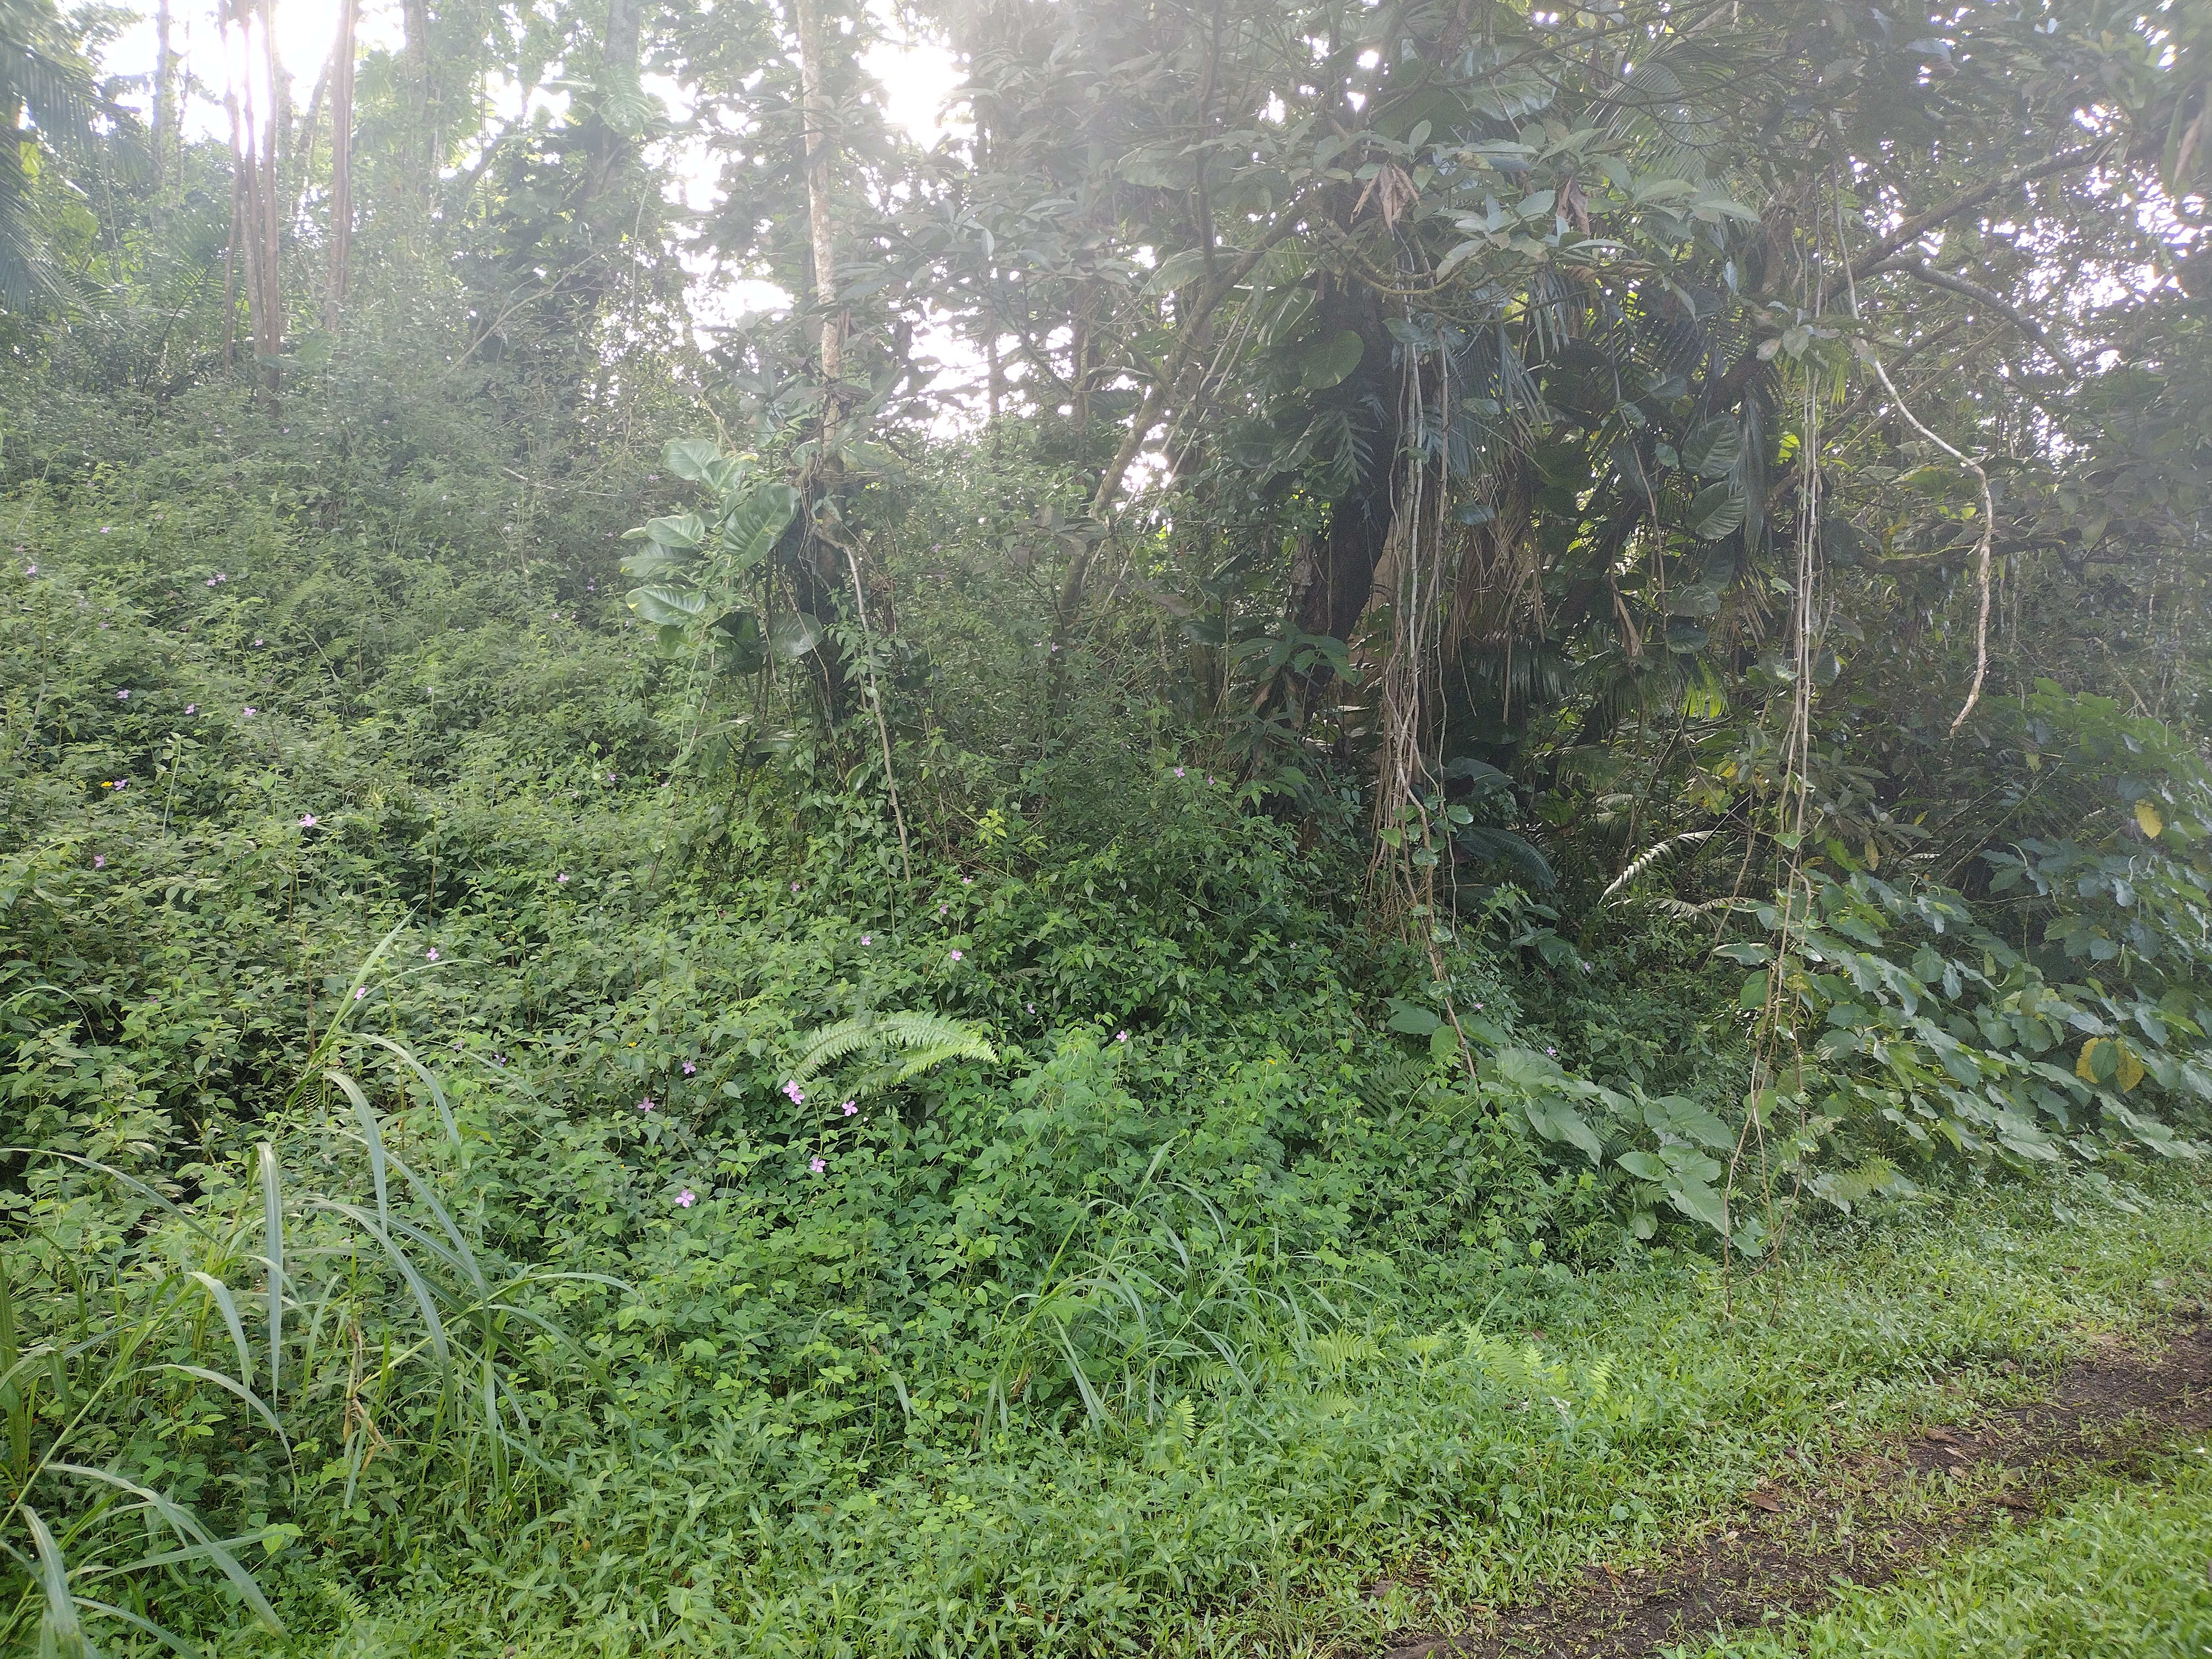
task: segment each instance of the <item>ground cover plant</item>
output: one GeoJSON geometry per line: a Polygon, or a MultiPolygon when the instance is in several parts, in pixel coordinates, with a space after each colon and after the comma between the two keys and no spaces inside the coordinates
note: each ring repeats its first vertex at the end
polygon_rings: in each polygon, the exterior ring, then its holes
{"type": "Polygon", "coordinates": [[[2017,1400],[2097,1334],[2146,1340],[2206,1289],[2212,856],[2203,599],[2204,21],[2198,7],[1967,9],[1915,22],[1792,3],[1589,9],[925,5],[897,23],[951,55],[959,121],[926,141],[889,116],[892,19],[857,7],[343,10],[309,96],[271,53],[291,15],[258,0],[200,21],[154,15],[144,74],[125,13],[0,6],[0,83],[15,132],[0,179],[0,1642],[32,1652],[1296,1653],[1461,1628],[1588,1568],[1658,1559],[1790,1458],[1848,1453],[1945,1402],[2017,1400]]]}

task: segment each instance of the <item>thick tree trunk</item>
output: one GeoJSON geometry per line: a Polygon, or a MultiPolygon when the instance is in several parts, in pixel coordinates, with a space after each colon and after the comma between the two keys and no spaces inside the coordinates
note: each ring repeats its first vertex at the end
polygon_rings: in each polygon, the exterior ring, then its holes
{"type": "Polygon", "coordinates": [[[353,224],[352,162],[354,96],[359,0],[341,0],[338,33],[331,67],[330,88],[331,143],[331,186],[329,203],[329,261],[323,305],[323,327],[329,333],[339,327],[346,296],[350,239],[353,224]]]}
{"type": "Polygon", "coordinates": [[[819,340],[821,378],[825,389],[821,443],[825,453],[834,448],[840,415],[838,386],[842,373],[842,347],[847,320],[836,302],[836,234],[830,190],[836,149],[832,131],[833,105],[828,88],[828,43],[823,0],[794,0],[794,20],[799,41],[805,171],[815,295],[821,318],[819,340]]]}

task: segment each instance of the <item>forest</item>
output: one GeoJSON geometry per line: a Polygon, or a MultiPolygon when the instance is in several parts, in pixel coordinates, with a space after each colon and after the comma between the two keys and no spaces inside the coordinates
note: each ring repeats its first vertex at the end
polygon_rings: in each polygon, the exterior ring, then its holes
{"type": "Polygon", "coordinates": [[[0,0],[0,1650],[28,1656],[2199,1656],[2212,1650],[2212,4],[2206,0],[1972,0],[1902,15],[1854,0],[0,0]]]}

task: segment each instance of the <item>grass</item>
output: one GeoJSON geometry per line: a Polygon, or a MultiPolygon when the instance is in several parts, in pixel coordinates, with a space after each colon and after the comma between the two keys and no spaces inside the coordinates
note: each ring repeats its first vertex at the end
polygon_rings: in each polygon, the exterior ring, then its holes
{"type": "Polygon", "coordinates": [[[1847,1590],[1832,1610],[1786,1628],[1677,1650],[1703,1659],[1820,1659],[1845,1655],[1865,1659],[2202,1659],[2212,1650],[2212,1454],[2197,1445],[2172,1461],[2162,1488],[2105,1485],[2039,1524],[2002,1524],[1984,1544],[1955,1553],[1908,1582],[1880,1591],[1847,1590]]]}
{"type": "MultiPolygon", "coordinates": [[[[1535,1280],[1504,1297],[1470,1284],[1459,1312],[1419,1328],[1377,1316],[1363,1334],[1299,1346],[1286,1336],[1263,1387],[1218,1393],[1204,1409],[1144,1433],[941,1450],[856,1480],[750,1440],[742,1421],[684,1455],[598,1468],[512,1545],[424,1565],[404,1600],[344,1613],[345,1651],[362,1656],[782,1655],[1012,1653],[1308,1654],[1379,1647],[1394,1631],[1465,1628],[1486,1605],[1525,1597],[1592,1561],[1636,1565],[1729,1506],[1786,1455],[1816,1461],[1970,1403],[2022,1398],[2092,1334],[2145,1328],[2176,1301],[2212,1290],[2212,1206],[2201,1182],[2176,1176],[2130,1214],[2050,1182],[2000,1189],[1826,1244],[1772,1279],[1735,1288],[1732,1320],[1717,1275],[1684,1262],[1635,1273],[1535,1280]],[[787,1509],[777,1522],[754,1500],[774,1470],[787,1509]],[[2063,1232],[2050,1223],[2054,1201],[2078,1218],[2063,1232]]],[[[306,1620],[288,1652],[325,1652],[328,1638],[306,1620]]]]}

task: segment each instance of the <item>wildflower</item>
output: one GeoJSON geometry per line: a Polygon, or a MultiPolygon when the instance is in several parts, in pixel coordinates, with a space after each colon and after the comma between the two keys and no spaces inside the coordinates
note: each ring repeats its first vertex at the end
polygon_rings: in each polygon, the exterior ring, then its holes
{"type": "Polygon", "coordinates": [[[1481,1011],[1485,1006],[1484,1002],[1479,1000],[1473,1003],[1474,1009],[1477,1011],[1481,1011]]]}
{"type": "Polygon", "coordinates": [[[862,946],[866,947],[872,945],[872,937],[867,934],[862,934],[860,942],[862,946]]]}
{"type": "Polygon", "coordinates": [[[93,860],[93,866],[96,869],[104,869],[106,861],[104,854],[95,854],[93,860]]]}
{"type": "Polygon", "coordinates": [[[212,589],[216,584],[216,579],[211,577],[206,580],[205,585],[212,589]]]}
{"type": "Polygon", "coordinates": [[[696,1194],[687,1188],[679,1192],[676,1202],[678,1207],[689,1209],[696,1202],[696,1194]]]}
{"type": "Polygon", "coordinates": [[[1036,1006],[1033,1002],[1026,1005],[1027,1012],[1033,1015],[1036,1012],[1036,1006]]]}
{"type": "Polygon", "coordinates": [[[1546,1049],[1546,1053],[1547,1056],[1556,1056],[1557,1050],[1555,1047],[1547,1046],[1546,1049]]]}
{"type": "Polygon", "coordinates": [[[119,701],[127,701],[131,695],[129,689],[118,690],[117,696],[119,701]]]}
{"type": "Polygon", "coordinates": [[[1115,1041],[1119,1043],[1124,1043],[1127,1042],[1129,1033],[1124,1030],[1117,1032],[1115,1041]]]}
{"type": "Polygon", "coordinates": [[[300,827],[304,828],[316,827],[318,821],[315,816],[310,813],[302,815],[300,820],[300,827]]]}
{"type": "Polygon", "coordinates": [[[561,872],[556,877],[556,883],[564,884],[569,880],[567,872],[561,872]]]}
{"type": "Polygon", "coordinates": [[[805,1097],[796,1079],[788,1080],[782,1085],[781,1091],[785,1093],[794,1104],[802,1104],[805,1097]]]}
{"type": "Polygon", "coordinates": [[[799,893],[801,890],[799,883],[795,881],[791,884],[791,890],[794,894],[799,893]]]}
{"type": "Polygon", "coordinates": [[[244,718],[251,719],[256,716],[258,711],[252,706],[247,706],[243,708],[242,714],[244,718]]]}
{"type": "Polygon", "coordinates": [[[440,960],[440,952],[434,947],[426,951],[426,960],[433,963],[440,960]]]}
{"type": "Polygon", "coordinates": [[[696,1074],[696,1067],[695,1063],[688,1060],[683,1063],[682,1069],[683,1074],[688,1077],[696,1074]]]}
{"type": "Polygon", "coordinates": [[[963,885],[973,885],[973,879],[972,876],[963,876],[963,885]]]}
{"type": "Polygon", "coordinates": [[[37,574],[37,567],[34,562],[27,565],[24,574],[27,577],[34,577],[37,574]]]}
{"type": "Polygon", "coordinates": [[[810,1160],[810,1169],[815,1175],[826,1171],[826,1161],[817,1155],[810,1160]]]}
{"type": "Polygon", "coordinates": [[[842,1111],[844,1115],[849,1116],[857,1115],[859,1109],[856,1102],[852,1100],[848,1100],[842,1106],[842,1111]]]}
{"type": "Polygon", "coordinates": [[[655,1103],[649,1098],[644,1098],[638,1103],[636,1109],[640,1113],[649,1113],[655,1109],[655,1103]]]}
{"type": "Polygon", "coordinates": [[[110,533],[111,526],[102,526],[99,533],[105,534],[110,533]]]}
{"type": "Polygon", "coordinates": [[[940,903],[939,909],[939,914],[944,915],[947,913],[949,909],[949,905],[945,903],[940,903]]]}
{"type": "Polygon", "coordinates": [[[1173,775],[1179,780],[1186,776],[1185,769],[1180,766],[1174,769],[1173,775]]]}
{"type": "Polygon", "coordinates": [[[189,703],[184,712],[186,716],[197,715],[197,703],[189,703]]]}
{"type": "Polygon", "coordinates": [[[367,991],[365,987],[356,987],[353,994],[353,999],[357,1001],[365,998],[367,991]]]}
{"type": "Polygon", "coordinates": [[[956,963],[963,959],[963,952],[958,949],[953,949],[950,953],[950,959],[956,963]]]}
{"type": "Polygon", "coordinates": [[[258,637],[253,641],[253,646],[258,648],[264,645],[264,640],[258,637]]]}

